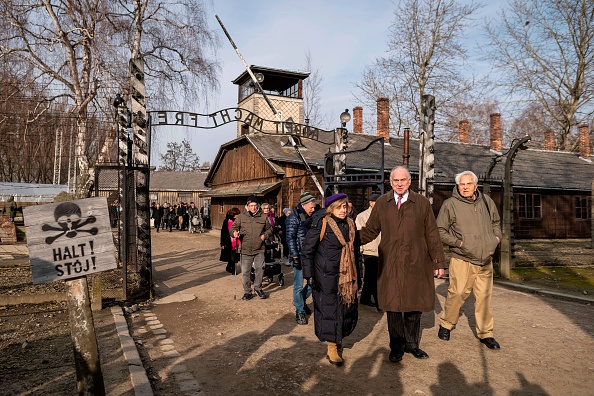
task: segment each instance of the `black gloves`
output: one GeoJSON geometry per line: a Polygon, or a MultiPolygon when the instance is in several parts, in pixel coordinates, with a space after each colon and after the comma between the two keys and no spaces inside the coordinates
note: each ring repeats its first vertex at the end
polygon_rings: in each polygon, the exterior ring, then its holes
{"type": "Polygon", "coordinates": [[[291,258],[293,267],[298,270],[301,270],[302,268],[300,257],[301,256],[292,256],[291,258]]]}
{"type": "Polygon", "coordinates": [[[313,277],[307,277],[306,279],[305,277],[306,283],[306,284],[310,286],[312,289],[317,290],[318,290],[318,285],[317,283],[313,277]]]}

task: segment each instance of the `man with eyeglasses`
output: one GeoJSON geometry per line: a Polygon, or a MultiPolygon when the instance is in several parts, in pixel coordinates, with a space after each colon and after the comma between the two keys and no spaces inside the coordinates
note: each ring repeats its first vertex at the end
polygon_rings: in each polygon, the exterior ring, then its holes
{"type": "Polygon", "coordinates": [[[478,177],[472,171],[464,171],[455,176],[456,185],[453,190],[452,197],[446,200],[441,207],[437,220],[438,227],[443,243],[448,245],[452,256],[449,268],[449,284],[446,302],[441,316],[438,337],[447,342],[450,338],[450,333],[457,323],[461,306],[473,290],[475,298],[476,335],[487,348],[494,350],[500,349],[500,345],[493,337],[494,322],[490,304],[493,285],[493,269],[492,258],[501,239],[500,219],[496,205],[489,196],[479,193],[478,188],[478,177]]]}
{"type": "Polygon", "coordinates": [[[273,231],[271,226],[260,209],[257,198],[252,194],[248,199],[246,205],[246,210],[237,217],[230,230],[230,234],[235,238],[241,238],[241,262],[242,280],[244,291],[243,300],[249,300],[253,298],[250,275],[252,264],[255,270],[254,291],[259,298],[264,299],[269,296],[262,289],[262,281],[264,270],[264,253],[265,249],[264,242],[267,238],[271,237],[273,231]]]}
{"type": "Polygon", "coordinates": [[[435,295],[434,276],[442,277],[446,263],[442,245],[431,205],[427,198],[410,190],[411,176],[406,168],[399,166],[391,170],[390,181],[393,190],[379,197],[365,226],[360,231],[361,244],[372,242],[381,232],[381,240],[378,248],[379,256],[377,286],[379,308],[387,312],[390,347],[389,360],[394,363],[401,361],[404,353],[409,353],[419,359],[429,358],[428,354],[419,348],[421,334],[420,321],[422,312],[432,312],[434,308],[435,295]]]}

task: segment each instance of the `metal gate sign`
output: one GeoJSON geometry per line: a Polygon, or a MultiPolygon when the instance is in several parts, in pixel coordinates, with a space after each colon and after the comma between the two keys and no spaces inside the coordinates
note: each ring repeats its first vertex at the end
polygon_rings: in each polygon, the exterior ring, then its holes
{"type": "Polygon", "coordinates": [[[109,220],[107,197],[92,198],[45,205],[25,207],[23,210],[33,283],[36,284],[79,277],[85,275],[117,268],[113,238],[109,220]]]}

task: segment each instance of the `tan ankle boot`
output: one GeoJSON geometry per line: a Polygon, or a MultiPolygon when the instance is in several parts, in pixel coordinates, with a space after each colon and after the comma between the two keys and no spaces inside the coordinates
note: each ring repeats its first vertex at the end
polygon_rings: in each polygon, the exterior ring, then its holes
{"type": "Polygon", "coordinates": [[[342,365],[344,361],[343,360],[340,356],[338,352],[336,343],[331,342],[327,342],[328,349],[327,354],[327,358],[330,362],[332,364],[337,366],[341,366],[342,365]]]}

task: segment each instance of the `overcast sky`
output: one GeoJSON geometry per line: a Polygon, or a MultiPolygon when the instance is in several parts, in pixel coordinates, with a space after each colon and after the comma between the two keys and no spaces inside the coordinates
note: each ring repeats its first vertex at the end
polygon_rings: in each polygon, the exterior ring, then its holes
{"type": "MultiPolygon", "coordinates": [[[[245,70],[242,63],[217,22],[215,15],[219,16],[245,60],[248,64],[290,70],[305,71],[305,55],[308,50],[314,64],[320,67],[323,80],[322,103],[322,112],[336,115],[336,126],[339,126],[339,115],[346,108],[351,109],[361,103],[354,103],[353,93],[353,83],[359,81],[365,67],[384,54],[387,48],[386,42],[395,7],[393,0],[376,0],[369,2],[346,0],[303,0],[299,2],[284,2],[272,0],[226,0],[214,1],[208,10],[208,24],[220,35],[221,45],[217,53],[223,69],[220,78],[220,91],[206,106],[202,104],[198,108],[176,109],[190,112],[209,113],[237,105],[237,86],[230,82],[245,70]]],[[[160,166],[159,153],[164,153],[166,142],[188,139],[201,161],[213,161],[220,145],[236,137],[236,125],[232,123],[215,129],[175,128],[158,127],[154,130],[158,137],[151,161],[153,165],[160,166]]],[[[347,127],[352,130],[352,120],[347,127]]]]}

